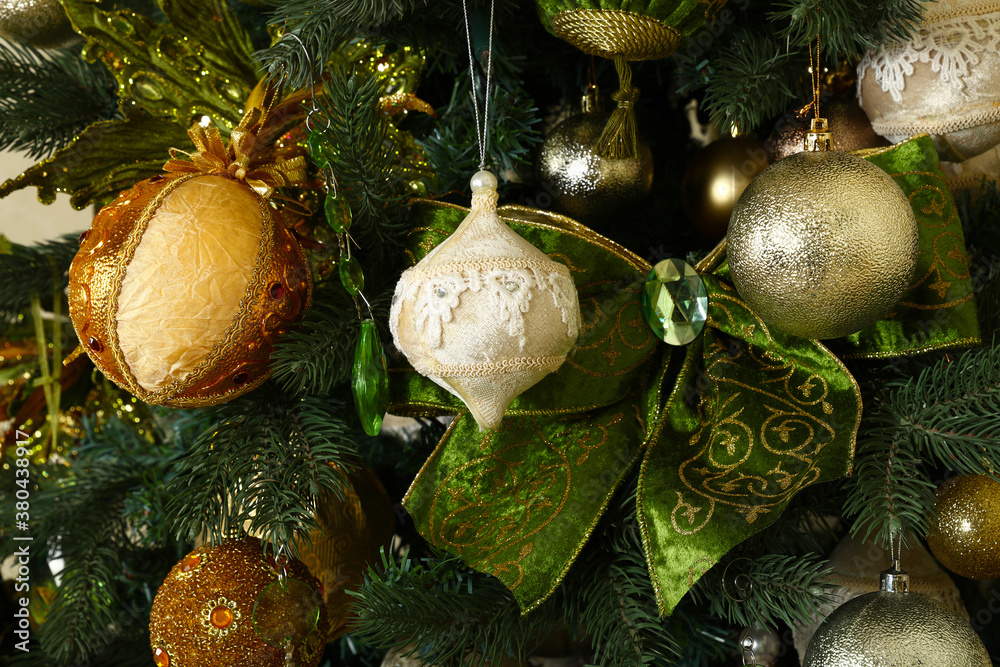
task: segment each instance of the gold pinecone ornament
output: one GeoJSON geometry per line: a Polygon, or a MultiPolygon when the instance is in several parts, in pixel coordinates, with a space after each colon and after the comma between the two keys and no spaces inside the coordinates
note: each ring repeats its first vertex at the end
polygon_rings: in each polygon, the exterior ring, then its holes
{"type": "Polygon", "coordinates": [[[497,428],[512,399],[561,366],[575,342],[581,325],[577,292],[568,267],[552,260],[507,226],[497,214],[497,179],[486,170],[472,176],[472,209],[455,232],[414,266],[404,272],[397,283],[390,312],[390,328],[395,343],[415,369],[462,400],[482,430],[497,428]]]}
{"type": "MultiPolygon", "coordinates": [[[[859,331],[878,321],[896,304],[910,285],[918,254],[918,226],[907,197],[887,173],[858,156],[831,150],[810,150],[783,159],[764,170],[747,187],[736,204],[728,227],[727,250],[733,281],[742,298],[766,323],[793,335],[814,339],[831,339],[859,331]]],[[[823,136],[824,144],[832,142],[827,133],[810,132],[809,137],[823,136]]]]}
{"type": "MultiPolygon", "coordinates": [[[[69,270],[69,312],[82,346],[102,372],[120,386],[149,403],[179,407],[199,407],[229,400],[262,384],[270,374],[269,359],[273,341],[310,304],[312,280],[300,245],[269,201],[275,187],[300,181],[304,176],[304,157],[280,161],[267,148],[267,138],[276,131],[268,117],[276,92],[259,86],[248,103],[249,111],[224,148],[218,128],[195,125],[188,131],[198,150],[187,160],[173,159],[165,165],[166,173],[137,183],[98,213],[69,270]]],[[[278,123],[289,115],[274,113],[278,123]]]]}

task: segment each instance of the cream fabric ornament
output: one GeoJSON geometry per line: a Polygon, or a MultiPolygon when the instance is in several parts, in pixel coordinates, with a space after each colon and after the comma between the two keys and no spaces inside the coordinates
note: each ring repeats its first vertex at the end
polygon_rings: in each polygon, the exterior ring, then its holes
{"type": "Polygon", "coordinates": [[[390,314],[390,328],[395,343],[416,370],[464,401],[482,430],[497,428],[507,407],[515,397],[561,366],[576,340],[580,327],[580,310],[576,288],[567,267],[552,260],[508,227],[497,214],[497,181],[491,173],[482,170],[472,178],[472,204],[470,212],[453,234],[414,266],[403,273],[396,287],[390,314]]]}
{"type": "Polygon", "coordinates": [[[930,134],[943,161],[962,161],[982,153],[1000,142],[1000,4],[994,0],[940,0],[925,4],[923,19],[913,41],[888,45],[879,50],[870,51],[858,65],[858,100],[869,117],[876,132],[895,143],[915,134],[930,134]]]}

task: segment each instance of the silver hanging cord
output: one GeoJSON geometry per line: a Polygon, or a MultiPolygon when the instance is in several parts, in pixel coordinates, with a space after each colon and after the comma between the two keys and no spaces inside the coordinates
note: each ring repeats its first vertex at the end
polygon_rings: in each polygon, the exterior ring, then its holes
{"type": "Polygon", "coordinates": [[[484,111],[482,125],[480,123],[474,68],[474,59],[472,51],[472,45],[467,6],[467,0],[463,0],[463,13],[465,22],[469,60],[469,70],[472,87],[471,91],[474,109],[480,158],[479,169],[484,171],[486,167],[486,143],[489,124],[488,120],[489,108],[489,97],[491,88],[492,60],[492,50],[495,0],[490,1],[490,16],[488,54],[486,68],[486,82],[484,98],[484,111]]]}
{"type": "MultiPolygon", "coordinates": [[[[315,82],[313,76],[313,69],[310,55],[301,39],[294,33],[286,33],[284,36],[294,39],[299,45],[303,53],[307,63],[308,73],[308,78],[311,95],[310,96],[311,108],[307,113],[305,120],[305,125],[307,130],[312,131],[311,120],[311,116],[315,113],[320,111],[315,100],[315,82]]],[[[327,117],[327,124],[325,129],[329,129],[331,125],[330,119],[327,117]]]]}

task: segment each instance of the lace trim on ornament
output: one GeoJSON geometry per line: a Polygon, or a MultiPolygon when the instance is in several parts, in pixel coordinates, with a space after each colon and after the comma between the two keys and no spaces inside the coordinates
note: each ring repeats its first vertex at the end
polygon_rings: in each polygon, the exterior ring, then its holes
{"type": "MultiPolygon", "coordinates": [[[[858,67],[858,81],[862,80],[869,66],[873,69],[875,80],[885,92],[889,92],[896,103],[901,103],[907,77],[912,76],[915,62],[929,63],[933,71],[939,74],[941,81],[950,85],[954,89],[966,95],[964,78],[968,76],[971,68],[980,63],[981,53],[1000,50],[1000,12],[976,16],[958,16],[924,26],[911,42],[889,44],[879,50],[869,50],[858,67]]],[[[859,103],[863,104],[859,89],[859,103]]]]}
{"type": "Polygon", "coordinates": [[[559,368],[565,359],[565,355],[559,356],[531,357],[521,357],[492,362],[488,362],[473,364],[454,364],[420,363],[414,366],[415,370],[426,376],[447,377],[493,377],[510,371],[533,370],[540,370],[553,371],[559,368]]]}
{"type": "MultiPolygon", "coordinates": [[[[428,268],[416,267],[406,270],[419,274],[419,280],[410,275],[400,279],[408,284],[398,300],[413,301],[414,325],[431,348],[441,347],[443,340],[443,324],[452,321],[452,312],[459,304],[461,295],[467,291],[477,292],[484,289],[490,296],[490,307],[496,310],[507,327],[508,334],[518,340],[521,351],[526,343],[523,313],[528,312],[534,291],[550,294],[571,339],[578,335],[579,322],[574,316],[576,303],[574,286],[567,267],[529,260],[511,260],[503,259],[486,262],[463,262],[446,264],[428,268]]],[[[400,309],[398,304],[393,304],[390,315],[392,329],[397,328],[400,309]]]]}

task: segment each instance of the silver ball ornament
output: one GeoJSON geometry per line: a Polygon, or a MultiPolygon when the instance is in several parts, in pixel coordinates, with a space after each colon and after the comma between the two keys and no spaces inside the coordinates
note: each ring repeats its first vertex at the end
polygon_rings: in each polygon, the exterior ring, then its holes
{"type": "Polygon", "coordinates": [[[924,594],[880,591],[855,598],[838,607],[817,630],[808,647],[803,662],[803,667],[911,667],[917,665],[933,665],[937,667],[988,667],[992,664],[983,643],[966,621],[933,599],[924,594]]]}
{"type": "Polygon", "coordinates": [[[885,171],[859,157],[835,150],[797,153],[770,166],[751,182],[736,204],[730,222],[727,249],[733,282],[743,299],[769,325],[795,335],[812,339],[827,339],[848,335],[870,326],[889,312],[909,287],[918,254],[918,226],[906,195],[885,171]]]}

